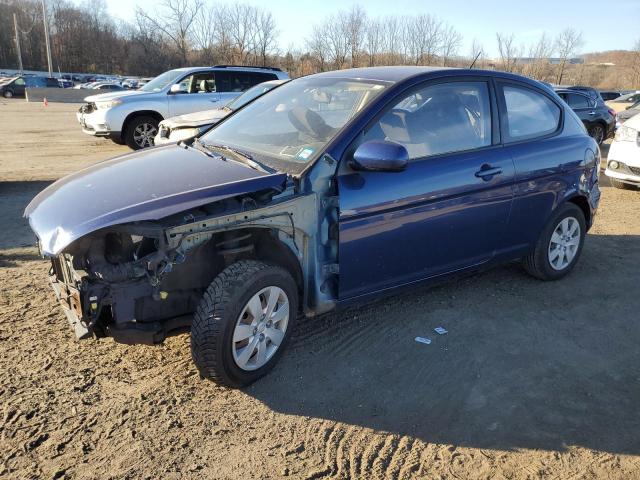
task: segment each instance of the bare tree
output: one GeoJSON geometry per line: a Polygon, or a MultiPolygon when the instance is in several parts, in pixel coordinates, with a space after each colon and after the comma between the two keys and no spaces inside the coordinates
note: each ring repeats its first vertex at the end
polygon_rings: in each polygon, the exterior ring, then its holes
{"type": "Polygon", "coordinates": [[[366,49],[368,56],[368,66],[375,66],[378,58],[383,51],[384,45],[384,26],[381,20],[376,19],[368,21],[366,29],[366,49]]]}
{"type": "Polygon", "coordinates": [[[257,8],[250,5],[240,4],[233,4],[226,9],[226,27],[228,30],[234,53],[234,61],[240,64],[248,63],[248,59],[251,54],[255,52],[256,44],[256,29],[255,29],[257,14],[257,8]]]}
{"type": "Polygon", "coordinates": [[[256,47],[262,66],[267,66],[267,59],[269,55],[275,51],[278,32],[276,27],[276,23],[271,12],[259,8],[256,14],[256,47]]]}
{"type": "Polygon", "coordinates": [[[638,39],[635,44],[632,58],[630,64],[630,72],[631,76],[630,83],[634,88],[640,88],[640,39],[638,39]]]}
{"type": "Polygon", "coordinates": [[[457,54],[459,49],[462,44],[463,37],[453,26],[446,26],[442,31],[441,51],[442,63],[443,66],[447,66],[453,57],[457,54]]]}
{"type": "Polygon", "coordinates": [[[551,73],[549,58],[553,55],[554,45],[550,38],[544,32],[535,44],[532,45],[529,50],[530,63],[525,70],[525,73],[531,77],[543,81],[548,81],[551,73]]]}
{"type": "Polygon", "coordinates": [[[317,70],[321,72],[326,70],[329,53],[329,46],[324,29],[324,25],[315,25],[313,27],[311,36],[306,40],[307,47],[311,52],[312,56],[316,59],[317,65],[317,70]]]}
{"type": "Polygon", "coordinates": [[[345,30],[345,34],[348,38],[351,60],[351,66],[354,67],[358,66],[358,58],[365,42],[367,18],[365,11],[360,6],[356,5],[351,8],[344,18],[343,27],[345,30]]]}
{"type": "Polygon", "coordinates": [[[515,71],[519,50],[515,43],[515,38],[514,34],[506,35],[497,32],[496,36],[501,63],[501,69],[507,72],[511,72],[515,71]]]}
{"type": "Polygon", "coordinates": [[[583,44],[582,35],[581,33],[571,28],[567,28],[559,34],[556,40],[556,47],[560,60],[557,78],[557,83],[561,85],[567,63],[570,59],[583,44]]]}
{"type": "Polygon", "coordinates": [[[336,69],[341,69],[345,67],[350,48],[348,34],[347,36],[345,26],[347,23],[346,15],[340,11],[337,15],[328,17],[322,28],[326,36],[326,44],[328,48],[329,59],[336,69]]]}
{"type": "Polygon", "coordinates": [[[166,36],[173,43],[185,65],[188,63],[188,55],[190,47],[190,36],[195,19],[199,12],[202,6],[202,0],[161,0],[158,4],[160,11],[153,15],[141,8],[136,8],[136,15],[139,25],[146,24],[147,28],[156,29],[166,36]]]}

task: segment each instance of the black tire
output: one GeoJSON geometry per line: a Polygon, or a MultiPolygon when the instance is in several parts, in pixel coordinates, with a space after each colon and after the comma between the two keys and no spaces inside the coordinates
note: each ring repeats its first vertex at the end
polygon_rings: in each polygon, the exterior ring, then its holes
{"type": "Polygon", "coordinates": [[[290,274],[281,267],[252,260],[243,260],[230,265],[217,276],[207,289],[196,311],[191,328],[191,346],[192,358],[202,377],[210,379],[221,385],[237,388],[251,384],[269,372],[277,362],[285,348],[295,324],[298,308],[298,292],[295,282],[290,274]],[[285,292],[289,301],[289,314],[287,327],[282,342],[271,358],[260,368],[249,371],[240,368],[234,359],[232,349],[234,330],[238,319],[248,301],[261,290],[270,286],[277,286],[285,292]]]}
{"type": "Polygon", "coordinates": [[[557,280],[567,275],[575,266],[580,256],[584,243],[586,231],[586,223],[584,215],[581,209],[576,205],[572,203],[564,203],[557,211],[542,232],[533,250],[526,256],[522,260],[523,267],[529,274],[541,280],[548,281],[557,280]],[[552,235],[561,221],[569,217],[573,217],[578,221],[580,228],[580,237],[578,246],[574,257],[565,268],[558,270],[553,268],[549,259],[549,249],[552,235]]]}
{"type": "Polygon", "coordinates": [[[127,125],[125,132],[124,139],[125,142],[131,149],[136,150],[153,146],[153,137],[157,134],[159,122],[156,118],[146,115],[139,115],[130,120],[127,125]],[[138,134],[137,129],[139,128],[144,129],[145,127],[153,129],[151,138],[147,138],[143,141],[139,141],[137,137],[138,134]]]}
{"type": "Polygon", "coordinates": [[[108,138],[113,142],[116,144],[120,145],[124,145],[125,144],[125,140],[120,136],[119,135],[117,136],[109,136],[108,138]]]}
{"type": "Polygon", "coordinates": [[[590,128],[588,132],[591,137],[599,144],[597,145],[601,145],[605,139],[605,127],[600,124],[596,124],[590,128]]]}
{"type": "Polygon", "coordinates": [[[13,92],[10,90],[5,90],[3,93],[4,98],[12,98],[13,96],[13,92]]]}
{"type": "Polygon", "coordinates": [[[633,185],[626,183],[614,178],[610,177],[608,177],[610,182],[613,187],[620,189],[625,189],[630,190],[635,188],[633,185]]]}

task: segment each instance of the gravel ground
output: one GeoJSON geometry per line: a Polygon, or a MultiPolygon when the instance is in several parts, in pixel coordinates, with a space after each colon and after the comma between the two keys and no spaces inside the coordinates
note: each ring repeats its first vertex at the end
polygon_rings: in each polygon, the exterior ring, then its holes
{"type": "Polygon", "coordinates": [[[0,478],[166,478],[266,479],[279,478],[640,478],[640,349],[640,285],[640,191],[615,190],[603,179],[603,196],[596,223],[587,238],[582,257],[574,272],[562,281],[548,284],[531,279],[515,264],[430,289],[420,289],[376,303],[300,322],[287,352],[271,374],[245,390],[229,390],[200,379],[190,359],[188,335],[173,337],[161,346],[123,346],[106,339],[77,342],[46,283],[47,262],[39,258],[21,213],[27,202],[50,181],[83,166],[127,151],[126,147],[82,134],[73,114],[77,106],[1,100],[0,105],[0,415],[0,478]],[[419,334],[433,337],[431,346],[413,342],[419,334]],[[450,332],[437,337],[431,329],[441,324],[450,332]]]}

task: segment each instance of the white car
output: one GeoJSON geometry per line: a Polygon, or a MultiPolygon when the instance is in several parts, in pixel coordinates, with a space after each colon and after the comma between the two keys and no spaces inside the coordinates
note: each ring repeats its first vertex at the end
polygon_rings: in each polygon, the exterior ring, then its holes
{"type": "Polygon", "coordinates": [[[224,106],[220,108],[173,117],[162,121],[159,125],[159,131],[154,141],[154,145],[159,145],[181,141],[190,139],[202,133],[231,113],[245,105],[256,98],[277,86],[289,81],[287,80],[273,80],[261,83],[251,88],[224,106]]]}
{"type": "Polygon", "coordinates": [[[85,103],[76,114],[84,132],[91,135],[111,138],[115,143],[125,143],[134,150],[154,145],[154,139],[158,131],[158,124],[162,119],[223,106],[246,90],[259,83],[269,80],[288,79],[288,75],[279,69],[262,67],[240,67],[220,65],[212,67],[194,67],[171,70],[164,73],[155,78],[138,90],[127,90],[85,97],[85,103]]]}
{"type": "Polygon", "coordinates": [[[632,186],[640,187],[640,113],[628,120],[622,125],[617,130],[609,151],[607,165],[605,173],[610,179],[613,186],[617,188],[628,188],[632,186]]]}

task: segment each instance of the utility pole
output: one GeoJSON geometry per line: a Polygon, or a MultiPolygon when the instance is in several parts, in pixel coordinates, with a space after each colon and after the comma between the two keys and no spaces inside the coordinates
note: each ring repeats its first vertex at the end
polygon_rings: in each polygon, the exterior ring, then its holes
{"type": "Polygon", "coordinates": [[[20,37],[20,32],[18,26],[16,13],[13,14],[15,33],[15,37],[16,47],[18,59],[19,71],[22,76],[23,73],[23,66],[21,54],[20,37]]]}
{"type": "Polygon", "coordinates": [[[47,58],[48,64],[49,78],[53,78],[52,67],[52,59],[51,55],[50,42],[48,28],[48,24],[45,4],[45,0],[42,0],[43,19],[44,27],[44,31],[46,46],[47,58]]]}

